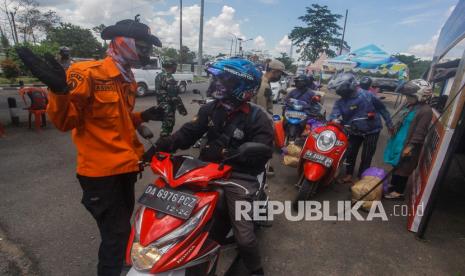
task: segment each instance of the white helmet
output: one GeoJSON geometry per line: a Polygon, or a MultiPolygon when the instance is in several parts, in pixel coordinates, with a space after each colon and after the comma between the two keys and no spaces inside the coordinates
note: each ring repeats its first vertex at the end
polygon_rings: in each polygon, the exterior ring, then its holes
{"type": "Polygon", "coordinates": [[[415,96],[419,102],[423,102],[428,100],[432,97],[433,89],[432,91],[432,86],[426,81],[422,79],[414,79],[416,80],[411,80],[402,84],[397,90],[399,92],[404,95],[409,96],[415,96]]]}

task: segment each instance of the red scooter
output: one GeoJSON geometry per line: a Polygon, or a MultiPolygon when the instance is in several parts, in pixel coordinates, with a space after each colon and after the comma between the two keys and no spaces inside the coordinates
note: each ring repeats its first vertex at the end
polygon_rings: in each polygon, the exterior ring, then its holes
{"type": "MultiPolygon", "coordinates": [[[[245,143],[239,148],[238,153],[219,164],[204,162],[190,156],[170,154],[156,151],[154,146],[146,154],[145,159],[150,161],[150,166],[155,175],[159,176],[154,182],[148,185],[138,201],[141,205],[136,212],[126,252],[126,262],[132,266],[127,276],[144,275],[174,276],[189,275],[215,275],[216,266],[220,249],[224,246],[234,244],[234,239],[222,187],[227,181],[233,169],[224,162],[237,158],[259,155],[269,151],[268,146],[257,143],[245,143]]],[[[260,187],[254,197],[258,200],[267,202],[268,198],[265,192],[265,173],[257,176],[260,187]]],[[[138,132],[149,141],[154,136],[147,127],[139,127],[138,132]]]]}
{"type": "Polygon", "coordinates": [[[294,206],[297,206],[297,201],[304,201],[314,196],[320,186],[328,186],[334,179],[348,145],[348,138],[344,131],[344,127],[336,122],[327,122],[322,118],[317,119],[312,119],[308,122],[311,126],[311,131],[306,140],[301,155],[298,170],[300,177],[297,185],[299,189],[298,195],[294,206]]]}

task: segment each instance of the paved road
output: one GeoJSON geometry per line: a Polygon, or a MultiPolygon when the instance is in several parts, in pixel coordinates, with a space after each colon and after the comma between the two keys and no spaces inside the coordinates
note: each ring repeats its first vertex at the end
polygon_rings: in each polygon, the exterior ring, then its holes
{"type": "MultiPolygon", "coordinates": [[[[69,133],[59,132],[49,125],[44,131],[38,132],[27,130],[24,124],[21,128],[7,127],[7,136],[0,139],[0,227],[7,233],[7,238],[21,248],[32,263],[32,270],[41,275],[95,275],[99,240],[98,231],[94,221],[80,203],[81,191],[75,176],[75,151],[69,133]]],[[[259,233],[265,267],[269,275],[321,275],[406,274],[440,275],[447,274],[465,274],[465,265],[462,258],[465,254],[465,222],[462,215],[454,213],[459,207],[445,204],[433,220],[427,242],[416,241],[412,234],[406,231],[406,218],[390,216],[388,222],[325,222],[321,221],[305,222],[287,222],[283,216],[277,217],[272,227],[259,233]]],[[[288,200],[294,198],[296,191],[293,185],[298,180],[295,171],[280,164],[279,155],[275,154],[272,162],[276,169],[276,176],[270,179],[271,199],[288,200]]],[[[347,186],[335,185],[318,194],[316,200],[326,200],[333,204],[338,200],[348,200],[350,195],[347,186]]],[[[6,98],[16,92],[0,91],[0,121],[7,122],[6,98]]],[[[186,117],[177,117],[178,126],[189,119],[199,106],[189,104],[194,95],[189,93],[183,97],[190,114],[186,117]]],[[[155,99],[152,95],[137,100],[136,109],[142,110],[154,104],[155,99]]],[[[142,180],[137,182],[136,195],[140,194],[146,184],[152,180],[151,173],[145,172],[142,180]]],[[[374,158],[374,165],[381,165],[381,149],[374,158]]],[[[393,202],[387,202],[384,206],[389,215],[392,211],[393,202]]],[[[325,105],[330,107],[334,100],[334,96],[327,96],[325,105]]],[[[149,123],[153,130],[160,129],[160,122],[149,123]]],[[[384,132],[378,145],[384,145],[387,136],[384,132]]],[[[0,273],[15,275],[10,270],[6,269],[0,273]]],[[[21,113],[21,120],[25,122],[26,114],[21,113]]],[[[205,90],[206,86],[201,84],[197,88],[205,90]]]]}

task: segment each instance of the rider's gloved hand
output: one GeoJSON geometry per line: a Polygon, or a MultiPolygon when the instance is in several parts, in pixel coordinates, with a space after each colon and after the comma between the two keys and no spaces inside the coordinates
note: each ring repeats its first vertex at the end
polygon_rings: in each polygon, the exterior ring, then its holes
{"type": "Polygon", "coordinates": [[[157,151],[166,152],[173,152],[176,150],[174,146],[174,142],[172,136],[164,136],[166,137],[161,137],[157,140],[155,144],[157,149],[157,151]]]}
{"type": "Polygon", "coordinates": [[[62,66],[56,61],[52,55],[48,53],[44,55],[44,59],[37,57],[29,48],[25,47],[20,47],[16,49],[16,51],[19,57],[25,65],[30,70],[32,74],[49,87],[51,91],[57,94],[65,94],[70,93],[66,82],[66,73],[62,66]]]}
{"type": "Polygon", "coordinates": [[[217,143],[213,143],[211,144],[207,144],[202,150],[202,156],[207,160],[211,162],[221,162],[226,157],[225,154],[226,152],[224,147],[217,143]]]}
{"type": "Polygon", "coordinates": [[[162,121],[164,117],[164,109],[160,106],[154,106],[142,112],[141,113],[141,117],[144,122],[147,122],[151,120],[154,121],[162,121]]]}

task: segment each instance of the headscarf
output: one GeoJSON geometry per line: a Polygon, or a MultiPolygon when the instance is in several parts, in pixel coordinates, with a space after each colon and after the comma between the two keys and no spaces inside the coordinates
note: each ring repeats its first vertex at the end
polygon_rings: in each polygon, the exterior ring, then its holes
{"type": "Polygon", "coordinates": [[[135,80],[133,74],[131,70],[131,65],[136,65],[139,61],[139,57],[136,50],[135,39],[127,37],[120,37],[122,36],[113,38],[109,46],[107,51],[107,55],[111,57],[115,63],[124,78],[128,82],[132,82],[135,80]]]}

